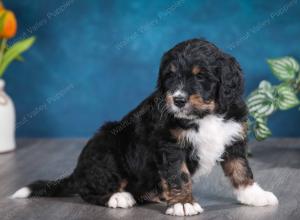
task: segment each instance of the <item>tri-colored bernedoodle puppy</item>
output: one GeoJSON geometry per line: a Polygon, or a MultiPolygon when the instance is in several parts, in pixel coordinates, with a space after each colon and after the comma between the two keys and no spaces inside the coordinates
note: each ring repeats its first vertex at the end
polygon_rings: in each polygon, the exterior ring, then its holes
{"type": "Polygon", "coordinates": [[[247,107],[242,97],[243,93],[243,76],[240,66],[233,57],[221,51],[214,45],[204,40],[198,39],[192,39],[178,44],[163,55],[159,71],[157,86],[153,93],[131,112],[120,121],[106,123],[87,144],[80,155],[77,166],[72,174],[65,178],[53,181],[37,181],[19,190],[14,194],[12,198],[43,197],[55,197],[79,194],[88,203],[116,208],[128,208],[137,203],[154,202],[166,202],[168,206],[165,214],[178,216],[195,215],[204,211],[192,195],[192,177],[209,173],[218,160],[226,175],[232,183],[237,200],[244,204],[256,206],[274,205],[278,204],[278,200],[273,193],[265,191],[255,182],[246,157],[247,131],[247,107]]]}

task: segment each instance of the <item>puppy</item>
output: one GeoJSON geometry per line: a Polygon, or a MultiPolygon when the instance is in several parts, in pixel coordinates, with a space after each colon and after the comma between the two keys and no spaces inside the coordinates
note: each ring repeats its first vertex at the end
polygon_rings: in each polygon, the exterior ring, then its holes
{"type": "Polygon", "coordinates": [[[246,157],[247,131],[247,106],[242,98],[243,92],[243,76],[239,65],[235,59],[229,55],[220,51],[216,46],[204,40],[193,39],[180,43],[165,53],[162,58],[156,90],[136,108],[120,121],[106,123],[85,146],[78,160],[77,166],[71,175],[55,181],[37,181],[19,190],[14,194],[12,198],[43,197],[55,197],[79,194],[83,200],[89,203],[114,208],[128,208],[137,203],[154,202],[166,202],[168,206],[166,211],[167,215],[188,216],[203,212],[202,208],[192,195],[192,177],[208,174],[219,160],[226,176],[231,180],[237,200],[241,203],[254,206],[276,205],[278,201],[273,193],[265,191],[255,182],[246,157]]]}

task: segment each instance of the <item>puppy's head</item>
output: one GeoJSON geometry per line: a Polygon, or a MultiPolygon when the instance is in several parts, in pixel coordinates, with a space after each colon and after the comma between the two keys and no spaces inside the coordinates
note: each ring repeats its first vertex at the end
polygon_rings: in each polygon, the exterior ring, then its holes
{"type": "Polygon", "coordinates": [[[216,112],[223,113],[242,95],[243,85],[242,78],[242,74],[238,64],[232,57],[222,52],[212,44],[206,41],[196,39],[194,40],[186,41],[177,45],[173,48],[164,54],[161,63],[158,82],[157,86],[164,96],[166,108],[169,114],[173,114],[175,117],[191,119],[201,118],[208,114],[216,112]]]}

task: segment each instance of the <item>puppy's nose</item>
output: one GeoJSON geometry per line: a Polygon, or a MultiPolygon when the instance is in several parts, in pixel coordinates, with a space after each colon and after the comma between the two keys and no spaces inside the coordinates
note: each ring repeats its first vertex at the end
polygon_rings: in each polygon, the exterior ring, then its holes
{"type": "Polygon", "coordinates": [[[175,105],[180,108],[184,107],[187,101],[186,97],[182,96],[177,96],[173,98],[174,102],[175,105]]]}

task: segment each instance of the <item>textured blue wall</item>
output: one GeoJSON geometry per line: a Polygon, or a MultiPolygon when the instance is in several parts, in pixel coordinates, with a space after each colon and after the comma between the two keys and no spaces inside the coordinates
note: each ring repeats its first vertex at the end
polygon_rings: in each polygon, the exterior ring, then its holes
{"type": "MultiPolygon", "coordinates": [[[[133,1],[65,0],[10,0],[6,0],[6,6],[15,11],[19,22],[18,38],[33,35],[37,36],[37,41],[33,48],[25,54],[26,63],[15,63],[9,68],[5,77],[9,93],[16,103],[18,124],[17,135],[23,137],[66,137],[89,136],[105,121],[119,119],[149,94],[154,88],[158,70],[159,61],[162,53],[178,42],[189,38],[203,37],[213,42],[224,50],[232,54],[240,61],[246,76],[246,88],[247,94],[256,87],[259,81],[265,79],[276,82],[265,62],[266,58],[290,55],[300,58],[299,38],[300,34],[300,2],[296,0],[285,1],[281,0],[263,1],[259,0],[251,1],[183,0],[145,1],[137,0],[133,1]]],[[[300,120],[300,113],[296,110],[279,113],[271,117],[270,124],[275,136],[300,136],[300,131],[297,127],[300,120]]]]}

